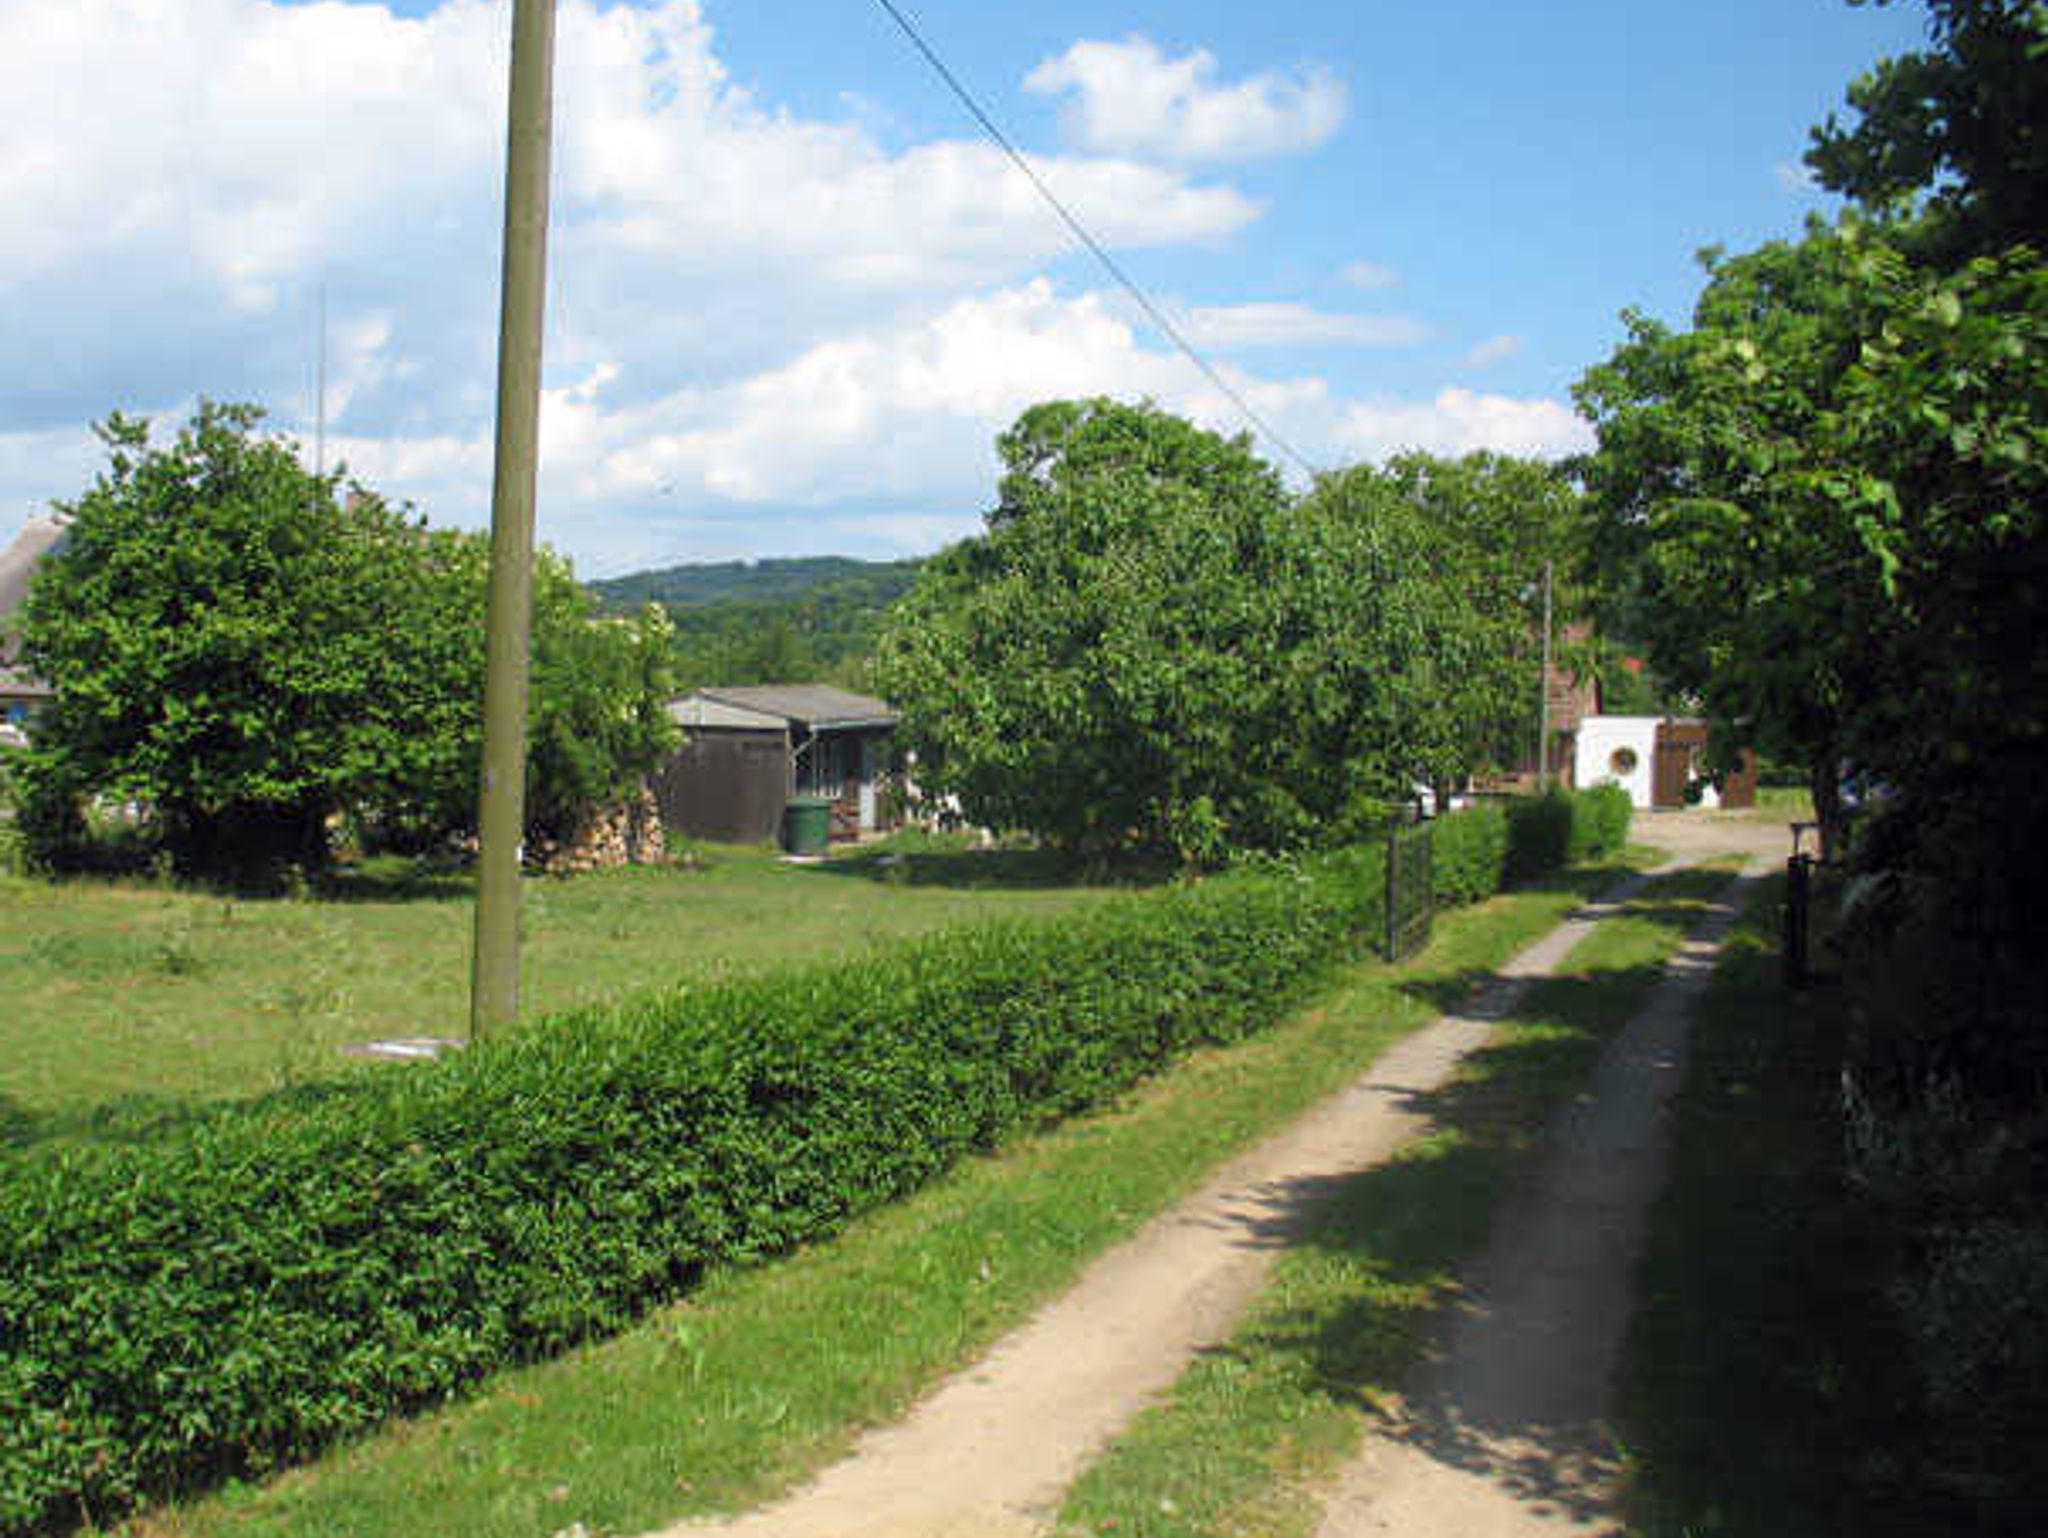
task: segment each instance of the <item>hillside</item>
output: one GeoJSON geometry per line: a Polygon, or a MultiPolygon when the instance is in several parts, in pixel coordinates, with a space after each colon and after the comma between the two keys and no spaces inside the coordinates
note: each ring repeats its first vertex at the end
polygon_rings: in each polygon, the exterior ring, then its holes
{"type": "Polygon", "coordinates": [[[685,687],[815,681],[861,686],[875,638],[888,607],[912,586],[920,561],[873,562],[828,556],[676,566],[588,584],[607,612],[627,612],[652,601],[664,605],[675,622],[680,683],[685,687]]]}
{"type": "Polygon", "coordinates": [[[851,606],[865,602],[883,608],[907,590],[921,563],[915,560],[871,562],[837,555],[682,565],[593,582],[587,585],[608,611],[626,611],[653,601],[673,608],[734,602],[779,603],[808,598],[851,606]]]}

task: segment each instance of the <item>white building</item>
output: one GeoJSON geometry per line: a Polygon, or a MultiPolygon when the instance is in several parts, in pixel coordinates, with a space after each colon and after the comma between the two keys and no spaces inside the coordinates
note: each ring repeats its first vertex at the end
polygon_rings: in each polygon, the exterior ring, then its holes
{"type": "Polygon", "coordinates": [[[1706,735],[1698,723],[1682,723],[1695,729],[1681,734],[1673,729],[1681,724],[1662,717],[1590,715],[1581,719],[1574,739],[1573,784],[1584,789],[1611,782],[1627,790],[1634,808],[1647,810],[1657,805],[1683,805],[1682,785],[1670,786],[1660,802],[1656,777],[1660,745],[1666,754],[1680,753],[1684,758],[1677,766],[1677,781],[1698,783],[1700,806],[1719,806],[1719,794],[1698,767],[1697,760],[1706,735]]]}

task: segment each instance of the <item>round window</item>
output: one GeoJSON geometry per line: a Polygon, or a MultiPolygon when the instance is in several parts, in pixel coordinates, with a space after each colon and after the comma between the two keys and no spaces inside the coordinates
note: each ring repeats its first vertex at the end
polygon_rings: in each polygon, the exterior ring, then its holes
{"type": "Polygon", "coordinates": [[[1638,756],[1632,747],[1624,746],[1616,749],[1610,757],[1609,765],[1611,772],[1618,776],[1626,776],[1635,772],[1639,762],[1638,756]]]}

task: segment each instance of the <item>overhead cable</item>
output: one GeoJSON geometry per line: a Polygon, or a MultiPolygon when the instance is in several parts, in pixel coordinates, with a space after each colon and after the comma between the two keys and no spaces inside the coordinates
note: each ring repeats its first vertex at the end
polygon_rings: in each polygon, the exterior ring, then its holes
{"type": "Polygon", "coordinates": [[[1076,239],[1132,298],[1155,326],[1233,405],[1258,432],[1314,481],[1320,472],[1253,409],[1240,392],[1199,352],[1060,199],[920,33],[893,0],[876,0],[993,142],[1025,176],[1076,239]]]}

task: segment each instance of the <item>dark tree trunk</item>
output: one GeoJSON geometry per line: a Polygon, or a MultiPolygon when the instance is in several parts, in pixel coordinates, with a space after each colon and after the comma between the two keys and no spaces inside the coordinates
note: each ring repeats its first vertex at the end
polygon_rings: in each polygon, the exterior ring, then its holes
{"type": "Polygon", "coordinates": [[[1811,793],[1819,826],[1822,858],[1833,861],[1845,851],[1846,813],[1841,791],[1840,759],[1830,743],[1816,754],[1809,770],[1811,793]]]}

